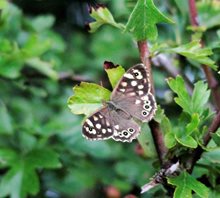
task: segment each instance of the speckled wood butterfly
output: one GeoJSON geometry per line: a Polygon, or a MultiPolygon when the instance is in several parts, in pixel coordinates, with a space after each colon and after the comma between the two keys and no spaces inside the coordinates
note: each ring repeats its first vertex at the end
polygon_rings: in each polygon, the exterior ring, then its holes
{"type": "Polygon", "coordinates": [[[110,101],[105,102],[103,107],[94,113],[86,119],[83,125],[83,136],[90,140],[103,140],[113,138],[115,141],[130,142],[134,139],[136,139],[140,132],[140,127],[136,120],[143,122],[147,122],[152,119],[155,113],[156,109],[156,103],[154,97],[151,92],[150,86],[149,76],[148,72],[143,64],[137,64],[129,69],[122,77],[114,89],[112,93],[110,101]]]}

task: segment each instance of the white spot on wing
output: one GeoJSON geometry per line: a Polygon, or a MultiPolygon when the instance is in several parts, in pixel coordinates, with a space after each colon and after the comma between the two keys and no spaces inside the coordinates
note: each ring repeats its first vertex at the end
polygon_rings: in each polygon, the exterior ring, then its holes
{"type": "Polygon", "coordinates": [[[132,82],[131,80],[131,85],[134,86],[138,85],[137,84],[137,81],[133,80],[132,82]]]}
{"type": "Polygon", "coordinates": [[[125,89],[121,88],[123,89],[119,89],[119,91],[124,92],[125,92],[125,89]]]}
{"type": "Polygon", "coordinates": [[[93,123],[88,119],[87,118],[86,122],[88,125],[94,127],[93,123]]]}
{"type": "Polygon", "coordinates": [[[127,85],[127,82],[123,82],[120,84],[124,87],[128,86],[127,85]]]}
{"type": "Polygon", "coordinates": [[[125,73],[124,76],[126,78],[130,79],[134,79],[133,75],[129,73],[125,73]]]}
{"type": "Polygon", "coordinates": [[[119,130],[119,125],[115,125],[115,127],[114,125],[115,129],[119,130]]]}
{"type": "Polygon", "coordinates": [[[139,95],[143,95],[145,93],[142,91],[138,91],[138,92],[139,95]]]}
{"type": "Polygon", "coordinates": [[[93,115],[94,121],[97,121],[98,119],[98,117],[94,116],[93,115]]]}
{"type": "Polygon", "coordinates": [[[135,96],[136,95],[135,92],[132,92],[127,95],[131,96],[135,96]]]}
{"type": "Polygon", "coordinates": [[[102,129],[102,133],[106,133],[106,129],[102,129]]]}
{"type": "Polygon", "coordinates": [[[140,104],[141,102],[142,101],[137,99],[135,102],[135,104],[140,104]]]}
{"type": "Polygon", "coordinates": [[[112,131],[109,127],[107,130],[108,132],[112,132],[112,131]]]}
{"type": "Polygon", "coordinates": [[[100,129],[101,128],[101,124],[96,124],[96,128],[100,129]]]}
{"type": "Polygon", "coordinates": [[[138,85],[138,89],[143,89],[145,87],[142,85],[138,85]]]}
{"type": "Polygon", "coordinates": [[[143,100],[148,100],[148,96],[146,95],[141,98],[143,100]]]}

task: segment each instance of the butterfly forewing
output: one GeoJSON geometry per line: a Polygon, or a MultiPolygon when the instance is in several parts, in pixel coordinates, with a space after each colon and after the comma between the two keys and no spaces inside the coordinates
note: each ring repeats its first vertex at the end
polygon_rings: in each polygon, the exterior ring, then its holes
{"type": "Polygon", "coordinates": [[[134,117],[142,121],[143,122],[147,122],[152,118],[155,113],[156,109],[156,103],[153,95],[151,94],[150,89],[149,76],[147,71],[144,65],[142,64],[138,64],[129,69],[123,76],[114,90],[111,97],[112,101],[119,107],[134,117]]]}
{"type": "Polygon", "coordinates": [[[83,125],[83,136],[91,140],[103,140],[111,138],[111,137],[113,134],[113,130],[111,121],[110,117],[110,113],[107,107],[104,107],[96,112],[86,119],[83,125]]]}

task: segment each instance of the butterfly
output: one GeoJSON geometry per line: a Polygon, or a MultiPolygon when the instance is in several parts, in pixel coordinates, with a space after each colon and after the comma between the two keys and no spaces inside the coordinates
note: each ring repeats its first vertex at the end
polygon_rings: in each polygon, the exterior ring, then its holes
{"type": "Polygon", "coordinates": [[[90,140],[105,140],[111,138],[115,140],[115,141],[130,142],[134,139],[139,135],[141,130],[139,122],[147,122],[152,119],[155,113],[156,109],[156,104],[155,99],[151,91],[151,87],[149,79],[149,74],[146,68],[143,64],[137,64],[132,67],[126,72],[124,74],[115,87],[111,95],[110,100],[105,102],[102,108],[97,111],[87,118],[83,124],[83,136],[90,140]]]}

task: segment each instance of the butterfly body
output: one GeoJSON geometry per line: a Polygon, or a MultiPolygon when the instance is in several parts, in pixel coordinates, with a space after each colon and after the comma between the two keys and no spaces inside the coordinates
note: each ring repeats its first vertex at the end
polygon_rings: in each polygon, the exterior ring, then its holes
{"type": "Polygon", "coordinates": [[[136,120],[143,122],[147,122],[152,118],[155,113],[156,109],[156,103],[154,97],[151,93],[150,89],[149,76],[147,71],[143,64],[137,64],[129,69],[122,77],[116,86],[112,93],[110,101],[104,102],[104,107],[100,109],[86,119],[83,125],[83,136],[91,140],[103,140],[107,139],[112,138],[117,141],[130,142],[138,136],[140,132],[140,127],[136,120]]]}

